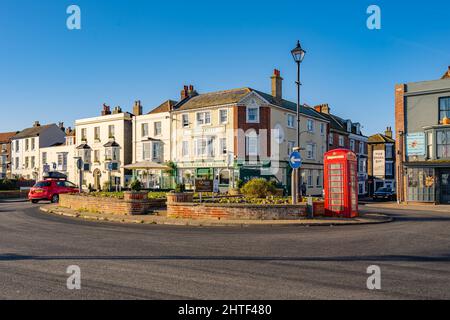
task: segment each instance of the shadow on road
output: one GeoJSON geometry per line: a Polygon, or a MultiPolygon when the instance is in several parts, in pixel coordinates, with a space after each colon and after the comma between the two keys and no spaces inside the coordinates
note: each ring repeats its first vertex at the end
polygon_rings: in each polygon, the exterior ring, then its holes
{"type": "Polygon", "coordinates": [[[236,256],[37,256],[27,255],[5,254],[0,254],[0,261],[21,261],[34,260],[38,261],[79,260],[131,260],[141,261],[145,260],[152,261],[162,260],[207,261],[283,261],[316,262],[335,262],[374,261],[381,262],[385,261],[392,262],[450,262],[450,255],[444,256],[422,256],[400,255],[374,256],[358,256],[324,257],[270,257],[236,256]]]}

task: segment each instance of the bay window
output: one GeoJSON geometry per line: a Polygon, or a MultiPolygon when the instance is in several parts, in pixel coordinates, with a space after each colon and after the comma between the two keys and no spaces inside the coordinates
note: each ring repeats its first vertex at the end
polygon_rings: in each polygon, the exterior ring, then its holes
{"type": "Polygon", "coordinates": [[[437,158],[440,159],[446,158],[450,158],[450,130],[440,130],[438,131],[437,132],[437,158]]]}

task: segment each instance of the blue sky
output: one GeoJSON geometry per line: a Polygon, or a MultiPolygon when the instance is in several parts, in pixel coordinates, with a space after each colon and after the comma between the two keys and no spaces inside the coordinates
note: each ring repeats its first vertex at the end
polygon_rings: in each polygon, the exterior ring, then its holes
{"type": "Polygon", "coordinates": [[[279,68],[284,78],[284,97],[295,101],[295,82],[296,69],[290,53],[299,38],[307,52],[302,68],[302,101],[312,105],[329,102],[333,113],[362,123],[365,134],[369,135],[394,125],[394,85],[398,83],[436,79],[442,75],[450,64],[450,26],[446,15],[450,10],[450,4],[447,0],[413,1],[372,1],[358,0],[336,1],[264,1],[210,1],[78,0],[0,0],[0,131],[20,130],[31,125],[35,119],[45,123],[62,121],[72,126],[75,119],[96,116],[104,102],[112,106],[120,105],[124,110],[131,110],[134,100],[140,99],[147,112],[166,99],[177,99],[183,84],[193,84],[200,93],[248,86],[270,93],[270,76],[274,68],[279,68]],[[66,28],[66,8],[73,3],[79,5],[82,11],[82,30],[72,32],[66,28]],[[380,5],[382,12],[382,29],[374,32],[366,28],[366,8],[372,4],[380,5]]]}

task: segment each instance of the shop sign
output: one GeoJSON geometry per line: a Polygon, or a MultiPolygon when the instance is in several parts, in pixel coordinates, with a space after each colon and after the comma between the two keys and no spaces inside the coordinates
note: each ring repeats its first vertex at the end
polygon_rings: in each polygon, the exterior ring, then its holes
{"type": "Polygon", "coordinates": [[[407,135],[406,140],[406,155],[409,156],[424,156],[425,154],[425,134],[422,132],[418,133],[411,133],[407,135]]]}

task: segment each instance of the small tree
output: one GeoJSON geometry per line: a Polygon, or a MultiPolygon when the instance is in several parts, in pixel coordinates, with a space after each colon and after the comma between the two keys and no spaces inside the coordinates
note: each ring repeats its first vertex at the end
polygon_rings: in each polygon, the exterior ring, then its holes
{"type": "Polygon", "coordinates": [[[131,182],[130,187],[132,191],[141,191],[142,189],[142,183],[137,179],[135,179],[131,182]]]}
{"type": "Polygon", "coordinates": [[[246,197],[253,198],[265,198],[268,196],[274,195],[276,191],[276,189],[273,184],[269,182],[263,178],[255,178],[246,183],[241,189],[241,191],[246,197]]]}

